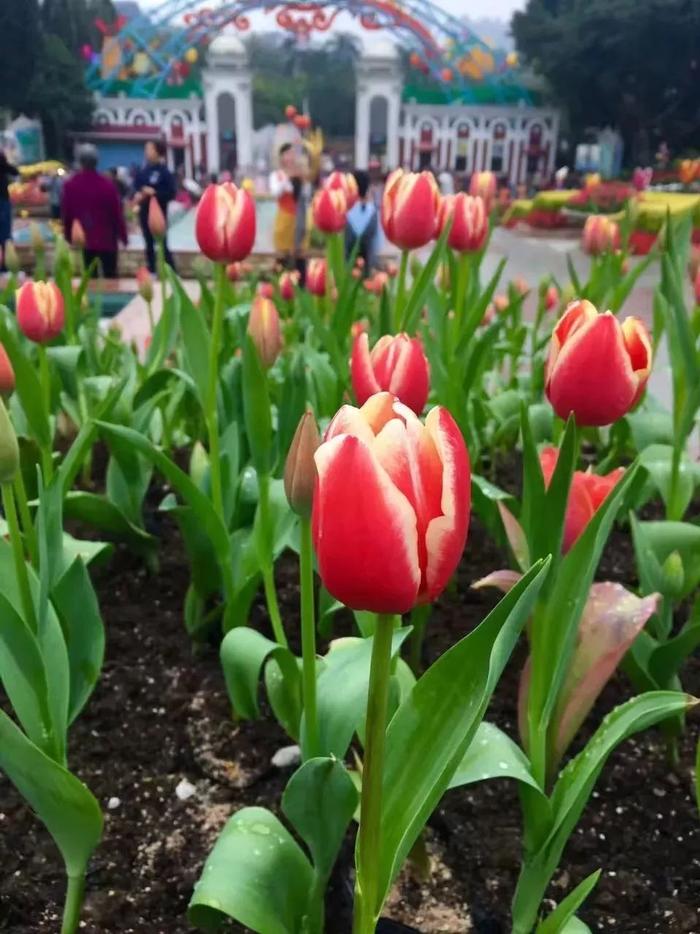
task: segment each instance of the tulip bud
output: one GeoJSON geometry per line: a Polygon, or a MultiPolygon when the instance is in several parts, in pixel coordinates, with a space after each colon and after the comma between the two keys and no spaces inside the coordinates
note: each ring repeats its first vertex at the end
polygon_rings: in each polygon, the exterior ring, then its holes
{"type": "Polygon", "coordinates": [[[226,263],[241,261],[250,254],[254,244],[256,232],[256,222],[255,203],[249,193],[230,182],[217,185],[209,185],[205,191],[197,209],[195,231],[200,250],[212,261],[226,263]]]}
{"type": "Polygon", "coordinates": [[[45,251],[45,242],[40,226],[34,221],[29,223],[30,239],[33,251],[37,254],[43,254],[45,251]]]}
{"type": "Polygon", "coordinates": [[[306,281],[307,290],[312,294],[321,297],[325,295],[326,291],[326,278],[327,274],[326,265],[326,259],[315,257],[309,260],[307,268],[306,281]]]}
{"type": "Polygon", "coordinates": [[[312,204],[312,211],[313,223],[318,230],[328,234],[337,233],[343,230],[346,224],[347,206],[345,195],[341,189],[322,189],[315,194],[312,204]]]}
{"type": "Polygon", "coordinates": [[[241,279],[242,275],[241,263],[239,262],[228,263],[226,267],[226,275],[229,282],[233,283],[237,282],[241,279]]]}
{"type": "Polygon", "coordinates": [[[11,240],[7,240],[4,245],[4,261],[7,268],[10,272],[16,275],[20,270],[20,264],[18,255],[14,244],[11,240]]]}
{"type": "Polygon", "coordinates": [[[685,572],[683,562],[681,556],[677,550],[673,550],[667,557],[662,566],[663,584],[663,593],[673,599],[677,599],[682,595],[685,583],[685,572]]]}
{"type": "Polygon", "coordinates": [[[502,313],[509,307],[510,303],[508,296],[502,293],[499,293],[494,297],[493,302],[493,308],[496,313],[502,313]]]}
{"type": "Polygon", "coordinates": [[[205,478],[209,470],[209,457],[206,450],[200,441],[196,441],[192,447],[189,464],[189,473],[192,480],[200,489],[204,487],[205,478]]]}
{"type": "Polygon", "coordinates": [[[86,245],[86,237],[84,229],[81,223],[78,219],[74,219],[71,227],[70,240],[73,247],[77,249],[84,249],[86,245]]]}
{"type": "Polygon", "coordinates": [[[3,402],[0,398],[0,484],[4,485],[12,483],[19,470],[19,449],[16,435],[3,402]]]}
{"type": "Polygon", "coordinates": [[[546,290],[544,298],[544,306],[547,311],[552,311],[558,307],[560,299],[559,293],[556,286],[551,283],[546,290]]]}
{"type": "Polygon", "coordinates": [[[34,342],[43,343],[50,341],[60,333],[64,324],[64,302],[62,294],[54,282],[42,282],[26,281],[16,293],[16,314],[19,327],[25,336],[34,342]]]}
{"type": "Polygon", "coordinates": [[[136,271],[136,280],[139,293],[144,300],[149,303],[153,301],[154,293],[152,276],[147,268],[142,266],[136,271]]]}
{"type": "Polygon", "coordinates": [[[590,302],[583,300],[568,305],[553,331],[545,376],[545,392],[556,414],[565,420],[572,412],[579,426],[604,426],[615,422],[635,406],[643,393],[652,367],[652,347],[646,327],[641,320],[628,316],[621,325],[610,311],[600,314],[590,302]]]}
{"type": "Polygon", "coordinates": [[[522,277],[518,276],[512,282],[512,286],[518,295],[522,296],[526,296],[528,294],[530,287],[526,280],[522,277]]]}
{"type": "Polygon", "coordinates": [[[620,244],[620,232],[618,224],[604,215],[590,215],[586,220],[583,230],[582,239],[583,251],[592,256],[596,256],[619,249],[620,244]]]}
{"type": "Polygon", "coordinates": [[[257,349],[262,365],[268,369],[274,364],[282,348],[282,342],[279,315],[273,301],[261,295],[256,295],[252,302],[248,325],[248,332],[257,349]]]}
{"type": "Polygon", "coordinates": [[[296,287],[298,280],[298,273],[294,272],[283,272],[279,279],[279,288],[280,296],[283,301],[290,302],[294,301],[296,287]]]}
{"type": "Polygon", "coordinates": [[[314,456],[321,442],[316,420],[312,411],[307,410],[301,417],[294,435],[286,461],[284,473],[284,489],[289,504],[293,511],[307,519],[311,516],[315,483],[317,474],[314,456]]]}
{"type": "Polygon", "coordinates": [[[394,262],[388,262],[386,265],[386,271],[387,275],[391,278],[395,278],[398,274],[398,265],[394,262]]]}
{"type": "Polygon", "coordinates": [[[351,376],[353,388],[358,403],[362,405],[372,396],[382,391],[391,393],[418,415],[423,411],[428,397],[430,381],[430,368],[419,337],[412,338],[403,333],[395,336],[385,335],[380,338],[370,353],[368,335],[362,332],[354,340],[351,358],[351,376]]]}
{"type": "Polygon", "coordinates": [[[400,168],[392,172],[387,179],[382,197],[381,214],[381,223],[387,239],[403,250],[412,250],[424,246],[434,238],[437,228],[441,197],[434,177],[430,172],[406,173],[400,168]]]}
{"type": "Polygon", "coordinates": [[[359,193],[356,178],[350,173],[335,171],[330,174],[323,187],[328,190],[339,190],[344,194],[347,207],[348,210],[358,201],[359,193]]]}
{"type": "Polygon", "coordinates": [[[474,172],[471,177],[469,188],[469,194],[473,196],[478,196],[482,198],[485,204],[487,212],[490,211],[491,206],[495,197],[497,189],[497,181],[495,173],[491,171],[484,171],[482,172],[474,172]]]}
{"type": "Polygon", "coordinates": [[[155,196],[151,196],[149,201],[148,210],[148,227],[151,234],[154,238],[159,239],[164,238],[167,230],[167,221],[159,203],[155,196]]]}
{"type": "Polygon", "coordinates": [[[6,397],[12,394],[15,388],[15,376],[13,367],[4,346],[0,343],[0,396],[6,397]]]}
{"type": "Polygon", "coordinates": [[[473,197],[461,192],[456,195],[443,198],[438,220],[439,232],[443,231],[448,222],[452,222],[447,242],[452,249],[461,253],[472,253],[480,251],[484,247],[489,231],[489,221],[487,207],[483,199],[477,196],[473,197]]]}

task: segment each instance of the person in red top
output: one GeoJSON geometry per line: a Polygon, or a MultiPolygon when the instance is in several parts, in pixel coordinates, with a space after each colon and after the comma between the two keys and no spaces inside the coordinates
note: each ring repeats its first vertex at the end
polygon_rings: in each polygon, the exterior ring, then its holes
{"type": "Polygon", "coordinates": [[[85,234],[84,261],[87,267],[94,259],[99,260],[102,276],[106,278],[116,278],[118,265],[118,244],[127,245],[128,237],[121,199],[114,182],[97,172],[97,149],[91,145],[84,145],[79,152],[80,171],[64,184],[62,203],[62,220],[66,239],[71,243],[71,234],[74,221],[79,220],[85,234]]]}

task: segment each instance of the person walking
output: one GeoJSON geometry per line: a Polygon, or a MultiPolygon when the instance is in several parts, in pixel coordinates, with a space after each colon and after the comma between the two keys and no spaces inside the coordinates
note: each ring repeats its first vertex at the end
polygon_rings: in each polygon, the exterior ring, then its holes
{"type": "Polygon", "coordinates": [[[12,208],[9,193],[10,179],[19,176],[19,170],[9,162],[4,151],[0,150],[0,269],[5,269],[5,244],[12,239],[12,208]]]}
{"type": "Polygon", "coordinates": [[[345,231],[345,253],[347,259],[356,249],[356,257],[364,259],[364,275],[367,276],[376,263],[379,231],[378,212],[373,200],[370,188],[370,177],[368,172],[364,170],[357,170],[353,173],[357,185],[358,193],[358,200],[348,212],[345,231]]]}
{"type": "MultiPolygon", "coordinates": [[[[152,197],[156,198],[164,216],[167,221],[169,204],[176,196],[176,185],[174,176],[168,168],[165,161],[167,152],[166,143],[160,139],[145,143],[145,164],[137,173],[134,186],[136,191],[135,200],[139,207],[139,217],[146,248],[146,259],[148,268],[151,273],[156,273],[155,240],[149,229],[148,218],[149,202],[152,197]]],[[[175,264],[167,242],[167,229],[163,240],[165,261],[174,269],[175,264]]]]}
{"type": "Polygon", "coordinates": [[[118,246],[120,241],[126,247],[128,236],[120,196],[114,183],[97,171],[98,155],[96,148],[89,143],[80,148],[78,155],[80,170],[64,184],[61,209],[65,239],[72,243],[74,224],[77,220],[84,231],[83,257],[86,268],[97,258],[99,271],[104,278],[116,278],[118,273],[118,246]]]}

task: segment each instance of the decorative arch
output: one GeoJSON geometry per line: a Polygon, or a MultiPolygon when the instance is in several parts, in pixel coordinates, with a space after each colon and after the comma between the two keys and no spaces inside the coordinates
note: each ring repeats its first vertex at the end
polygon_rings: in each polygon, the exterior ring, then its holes
{"type": "Polygon", "coordinates": [[[337,16],[343,12],[350,14],[367,31],[387,30],[396,36],[398,43],[409,52],[412,65],[461,95],[464,100],[474,99],[476,86],[489,86],[498,100],[499,92],[518,85],[519,68],[514,57],[492,47],[481,39],[461,20],[450,15],[429,0],[341,0],[227,0],[215,8],[198,8],[204,0],[162,0],[156,7],[129,20],[121,16],[112,26],[100,25],[104,35],[102,52],[92,53],[88,71],[88,82],[91,88],[105,95],[113,94],[120,81],[129,80],[132,96],[156,97],[163,95],[164,85],[181,83],[188,76],[202,49],[226,27],[232,26],[244,33],[251,28],[250,15],[257,12],[271,17],[276,25],[302,38],[331,29],[337,16]]]}

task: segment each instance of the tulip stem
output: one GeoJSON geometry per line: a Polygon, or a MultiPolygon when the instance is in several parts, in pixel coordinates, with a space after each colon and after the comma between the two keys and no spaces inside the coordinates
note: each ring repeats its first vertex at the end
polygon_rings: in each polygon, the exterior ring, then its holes
{"type": "Polygon", "coordinates": [[[411,668],[416,676],[419,674],[422,663],[422,651],[425,632],[432,608],[430,604],[424,604],[417,607],[412,611],[411,620],[412,632],[410,646],[410,655],[409,660],[411,668]]]}
{"type": "Polygon", "coordinates": [[[310,519],[301,516],[300,523],[301,538],[300,559],[301,628],[303,685],[303,702],[306,733],[306,743],[305,758],[312,758],[320,754],[316,696],[316,647],[312,540],[310,519]]]}
{"type": "Polygon", "coordinates": [[[26,547],[32,564],[36,567],[38,560],[38,550],[35,530],[28,504],[28,500],[23,476],[20,468],[14,480],[14,491],[21,521],[26,547]]]}
{"type": "Polygon", "coordinates": [[[155,328],[154,317],[153,313],[152,300],[147,300],[147,311],[149,323],[149,333],[152,338],[154,333],[155,328]]]}
{"type": "Polygon", "coordinates": [[[409,252],[406,250],[402,250],[400,264],[395,304],[394,319],[394,332],[397,333],[401,330],[406,294],[406,284],[408,265],[409,252]]]}
{"type": "Polygon", "coordinates": [[[380,839],[386,726],[391,669],[392,643],[394,628],[394,617],[389,614],[378,614],[373,638],[365,731],[365,746],[363,763],[360,820],[356,853],[356,871],[353,928],[353,934],[373,934],[377,917],[381,908],[378,904],[378,866],[380,855],[380,839]]]}
{"type": "Polygon", "coordinates": [[[279,645],[288,648],[288,643],[281,618],[274,579],[274,570],[272,532],[272,524],[270,512],[269,487],[270,479],[267,473],[258,473],[258,480],[259,489],[257,526],[257,538],[258,558],[262,574],[264,590],[268,613],[275,638],[279,645]]]}
{"type": "MultiPolygon", "coordinates": [[[[48,358],[44,344],[38,344],[39,371],[40,383],[42,394],[42,400],[48,428],[51,436],[50,422],[51,418],[51,385],[48,358]]],[[[41,445],[41,454],[44,477],[44,481],[48,486],[53,474],[53,460],[50,441],[48,446],[41,445]]]]}
{"type": "Polygon", "coordinates": [[[61,934],[74,934],[78,930],[84,894],[85,884],[85,877],[82,873],[81,875],[69,875],[61,929],[61,934]]]}
{"type": "Polygon", "coordinates": [[[454,350],[456,350],[458,344],[462,333],[464,314],[464,310],[469,274],[470,253],[460,253],[457,258],[456,285],[454,296],[454,328],[453,332],[454,336],[454,350]]]}
{"type": "Polygon", "coordinates": [[[212,501],[215,509],[222,522],[226,526],[224,510],[221,469],[217,399],[219,358],[223,332],[224,293],[226,277],[225,265],[219,263],[215,264],[215,300],[210,344],[209,373],[206,402],[206,423],[208,435],[210,478],[212,501]]]}
{"type": "Polygon", "coordinates": [[[38,632],[38,627],[33,599],[31,593],[22,539],[16,509],[12,483],[2,484],[2,501],[10,539],[17,581],[25,623],[36,636],[38,632]]]}

